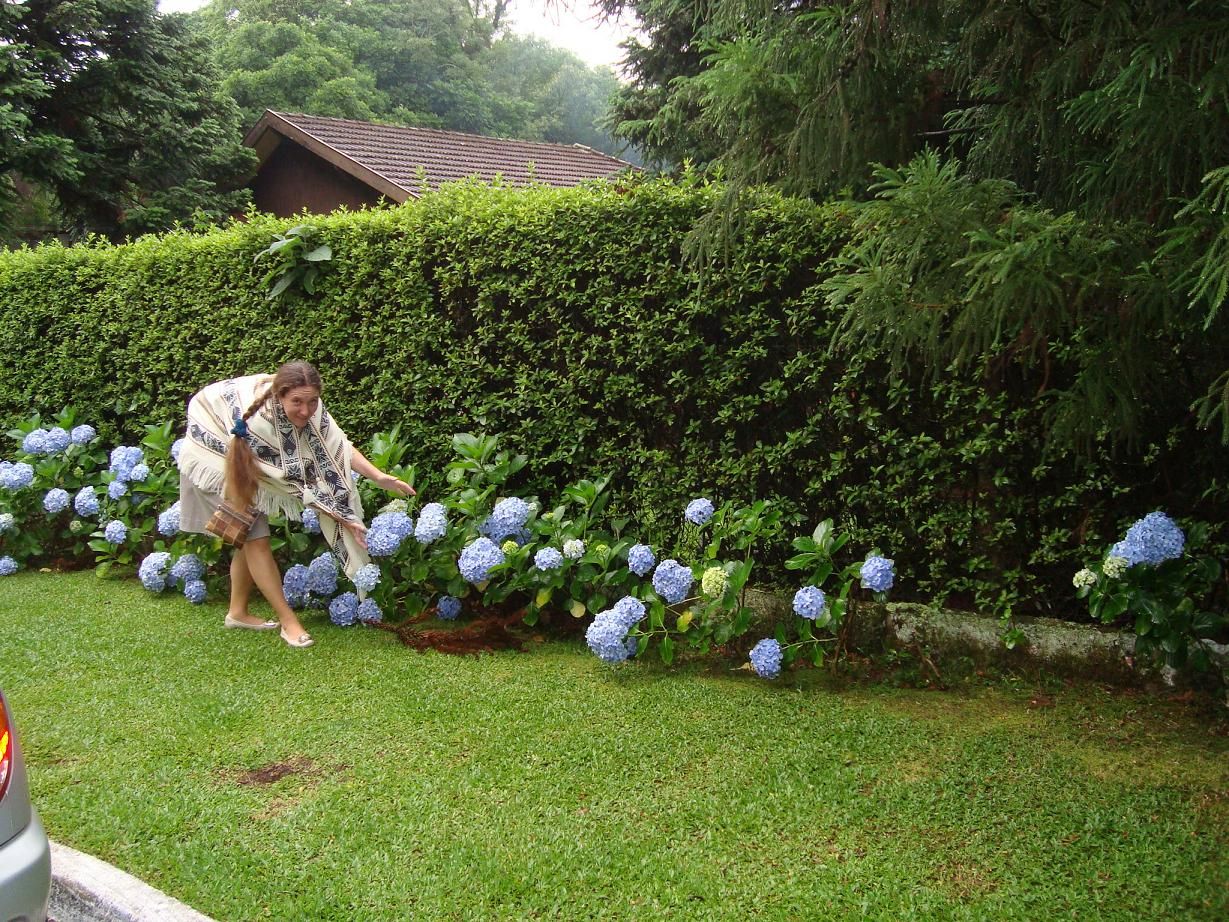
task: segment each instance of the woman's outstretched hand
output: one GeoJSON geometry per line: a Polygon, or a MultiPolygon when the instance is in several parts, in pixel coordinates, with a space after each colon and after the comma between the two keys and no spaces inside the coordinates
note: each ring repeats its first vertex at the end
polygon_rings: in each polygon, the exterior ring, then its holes
{"type": "Polygon", "coordinates": [[[412,486],[405,482],[389,474],[384,474],[381,480],[377,481],[380,487],[390,492],[396,493],[402,496],[415,496],[416,492],[412,486]]]}

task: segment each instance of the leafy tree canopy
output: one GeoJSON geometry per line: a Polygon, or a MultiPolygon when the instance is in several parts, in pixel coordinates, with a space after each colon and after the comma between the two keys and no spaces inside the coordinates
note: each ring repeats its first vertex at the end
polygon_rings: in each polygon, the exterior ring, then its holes
{"type": "Polygon", "coordinates": [[[238,109],[219,91],[206,40],[183,16],[159,16],[152,0],[11,0],[0,5],[0,177],[0,193],[10,215],[19,184],[33,183],[52,194],[66,230],[76,234],[95,232],[116,236],[166,228],[199,212],[213,219],[243,207],[248,194],[240,189],[255,158],[241,144],[238,109]]]}
{"type": "MultiPolygon", "coordinates": [[[[836,348],[868,340],[884,346],[899,362],[922,361],[937,374],[954,364],[985,368],[986,375],[1019,376],[1053,407],[1050,437],[1059,449],[1106,438],[1131,441],[1149,400],[1172,374],[1179,355],[1157,348],[1160,338],[1225,337],[1228,321],[1222,308],[1229,290],[1229,4],[1223,0],[1038,0],[930,2],[926,0],[799,0],[606,0],[608,12],[630,5],[649,26],[650,44],[631,48],[632,85],[622,91],[612,121],[615,134],[640,141],[659,160],[696,163],[731,180],[728,204],[696,237],[701,255],[737,219],[739,190],[756,183],[771,183],[793,194],[826,197],[850,191],[850,241],[838,258],[849,274],[829,290],[829,302],[849,311],[836,348]],[[1069,333],[1081,346],[1056,355],[1049,346],[1069,333]]],[[[1229,371],[1183,368],[1207,381],[1208,397],[1191,409],[1229,437],[1229,371]]]]}

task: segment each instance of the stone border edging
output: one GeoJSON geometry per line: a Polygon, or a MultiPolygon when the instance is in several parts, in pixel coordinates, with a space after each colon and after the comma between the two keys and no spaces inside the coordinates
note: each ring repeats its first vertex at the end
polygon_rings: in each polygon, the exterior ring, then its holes
{"type": "Polygon", "coordinates": [[[196,910],[103,861],[52,841],[51,846],[52,872],[52,905],[64,900],[74,910],[87,917],[112,922],[215,922],[196,910]]]}

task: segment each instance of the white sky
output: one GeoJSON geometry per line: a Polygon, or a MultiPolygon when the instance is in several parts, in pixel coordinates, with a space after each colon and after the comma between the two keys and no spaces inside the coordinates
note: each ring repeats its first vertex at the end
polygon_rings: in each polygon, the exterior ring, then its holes
{"type": "MultiPolygon", "coordinates": [[[[609,65],[617,70],[622,53],[617,44],[634,31],[626,22],[602,24],[590,0],[554,0],[553,4],[545,0],[511,0],[509,8],[512,31],[521,35],[536,35],[554,45],[571,51],[591,66],[609,65]]],[[[164,12],[181,12],[194,10],[204,6],[207,0],[159,0],[159,9],[164,12]]]]}

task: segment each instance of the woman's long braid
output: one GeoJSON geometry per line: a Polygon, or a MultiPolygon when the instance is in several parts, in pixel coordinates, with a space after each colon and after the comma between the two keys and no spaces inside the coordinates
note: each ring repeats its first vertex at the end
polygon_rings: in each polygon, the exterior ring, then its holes
{"type": "MultiPolygon", "coordinates": [[[[228,499],[245,507],[251,506],[256,491],[258,474],[256,459],[245,437],[236,434],[232,437],[226,456],[226,489],[225,494],[228,499]]],[[[274,394],[272,386],[256,397],[240,419],[245,422],[262,408],[274,394]]]]}

